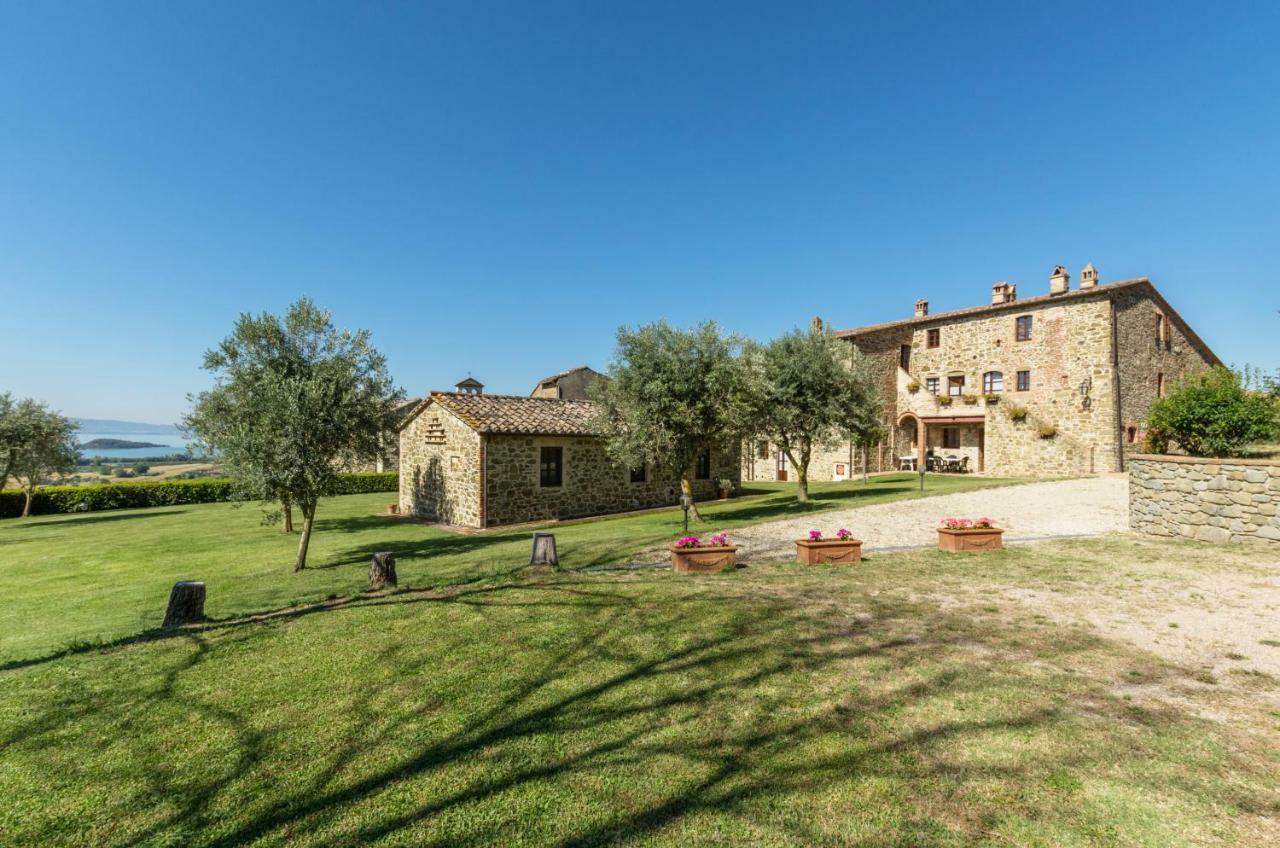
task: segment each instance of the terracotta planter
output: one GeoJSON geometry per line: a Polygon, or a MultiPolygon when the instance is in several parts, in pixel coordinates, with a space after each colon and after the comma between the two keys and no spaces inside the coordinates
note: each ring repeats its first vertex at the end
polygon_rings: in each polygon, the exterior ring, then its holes
{"type": "Polygon", "coordinates": [[[398,503],[392,503],[387,505],[386,510],[387,515],[397,515],[399,512],[399,507],[398,503]]]}
{"type": "Polygon", "coordinates": [[[716,572],[736,566],[736,544],[727,546],[684,548],[671,547],[672,567],[675,572],[716,572]]]}
{"type": "Polygon", "coordinates": [[[938,528],[938,550],[950,552],[985,551],[1001,549],[1003,529],[997,528],[956,529],[938,528]]]}
{"type": "Polygon", "coordinates": [[[860,562],[862,541],[857,539],[812,541],[805,539],[795,540],[797,551],[797,562],[806,565],[829,564],[848,564],[860,562]]]}

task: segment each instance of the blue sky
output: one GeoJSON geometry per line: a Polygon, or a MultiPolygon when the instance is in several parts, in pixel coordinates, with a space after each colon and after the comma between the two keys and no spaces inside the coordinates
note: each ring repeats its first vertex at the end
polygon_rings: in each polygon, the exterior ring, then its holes
{"type": "Polygon", "coordinates": [[[984,302],[995,280],[1015,281],[1023,297],[1046,291],[1052,266],[1097,264],[1105,281],[1148,275],[1225,361],[1280,367],[1280,215],[1280,52],[1280,8],[1272,4],[1026,4],[482,3],[0,3],[0,315],[10,350],[0,367],[0,388],[46,399],[69,414],[171,422],[186,409],[185,394],[208,385],[198,361],[241,311],[280,311],[304,293],[332,310],[339,325],[370,328],[407,392],[446,387],[470,371],[496,391],[527,392],[537,377],[578,363],[607,366],[617,325],[715,318],[730,329],[765,339],[820,315],[839,328],[908,316],[918,296],[938,310],[984,302]]]}

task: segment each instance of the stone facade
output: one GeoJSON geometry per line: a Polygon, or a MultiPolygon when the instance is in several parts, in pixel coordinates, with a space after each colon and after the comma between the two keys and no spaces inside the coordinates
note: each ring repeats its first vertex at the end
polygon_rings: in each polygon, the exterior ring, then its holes
{"type": "Polygon", "coordinates": [[[608,377],[587,366],[580,366],[545,378],[536,385],[530,396],[566,400],[589,400],[589,388],[597,380],[608,377]]]}
{"type": "MultiPolygon", "coordinates": [[[[543,398],[532,399],[474,395],[462,400],[460,395],[435,394],[425,401],[400,431],[401,467],[399,501],[401,513],[455,526],[481,527],[581,517],[677,504],[680,496],[679,477],[646,469],[643,480],[633,482],[631,472],[612,463],[606,455],[604,439],[583,431],[591,404],[543,398]],[[561,483],[557,486],[541,485],[540,458],[542,447],[562,447],[561,483]],[[562,429],[570,432],[490,432],[494,421],[513,428],[530,421],[528,428],[562,429]]],[[[692,481],[695,500],[708,500],[717,496],[718,480],[728,479],[735,488],[740,482],[738,450],[712,451],[709,476],[692,481]]]]}
{"type": "Polygon", "coordinates": [[[1280,545],[1280,461],[1228,459],[1208,459],[1177,456],[1151,456],[1138,454],[1129,457],[1130,527],[1136,531],[1158,536],[1187,538],[1216,543],[1241,542],[1280,545]]]}
{"type": "MultiPolygon", "coordinates": [[[[1055,268],[1050,293],[1018,301],[1015,286],[1000,282],[992,288],[992,304],[930,316],[926,301],[917,301],[915,318],[839,333],[867,357],[884,406],[882,418],[890,437],[867,456],[870,471],[893,470],[899,457],[917,455],[919,427],[925,427],[927,450],[934,454],[968,458],[968,469],[1003,476],[1074,476],[1123,470],[1125,455],[1140,446],[1145,415],[1158,391],[1190,372],[1219,364],[1216,358],[1145,278],[1098,286],[1096,269],[1089,266],[1082,275],[1082,288],[1072,290],[1062,268],[1055,268]],[[1002,375],[994,403],[985,400],[984,374],[1002,375]],[[954,397],[948,391],[952,378],[964,381],[954,397]],[[1020,391],[1018,372],[1026,372],[1029,384],[1020,391]],[[1020,421],[1009,415],[1015,408],[1026,412],[1020,421]],[[935,379],[937,396],[929,388],[935,379]]],[[[832,480],[835,464],[856,457],[855,475],[860,469],[860,454],[845,443],[815,457],[809,479],[832,480]]],[[[776,464],[757,459],[743,475],[754,480],[775,480],[776,464]]]]}
{"type": "Polygon", "coordinates": [[[417,516],[441,523],[460,526],[481,526],[482,505],[480,494],[482,437],[456,415],[439,403],[431,402],[425,409],[410,420],[400,433],[401,471],[399,481],[399,506],[401,514],[417,516]]]}
{"type": "MultiPolygon", "coordinates": [[[[486,478],[486,522],[489,526],[597,515],[671,505],[679,503],[680,485],[678,476],[646,469],[644,482],[632,482],[629,470],[613,464],[606,455],[604,440],[590,436],[534,436],[493,434],[485,436],[486,478]],[[542,487],[539,478],[539,453],[543,446],[563,448],[563,481],[559,487],[542,487]]],[[[711,475],[706,479],[692,481],[695,500],[716,498],[718,479],[738,480],[738,454],[712,451],[711,475]]]]}

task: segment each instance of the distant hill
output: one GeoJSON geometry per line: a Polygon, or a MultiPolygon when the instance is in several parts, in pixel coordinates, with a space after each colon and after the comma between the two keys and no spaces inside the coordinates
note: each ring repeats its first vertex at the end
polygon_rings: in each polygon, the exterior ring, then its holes
{"type": "Polygon", "coordinates": [[[181,433],[177,427],[171,424],[153,424],[107,419],[74,418],[80,431],[95,433],[174,435],[181,433]]]}

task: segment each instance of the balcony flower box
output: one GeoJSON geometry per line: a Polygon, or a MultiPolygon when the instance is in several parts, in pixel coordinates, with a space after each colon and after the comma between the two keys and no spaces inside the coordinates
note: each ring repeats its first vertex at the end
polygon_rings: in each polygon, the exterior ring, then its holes
{"type": "Polygon", "coordinates": [[[795,540],[797,552],[797,563],[805,565],[836,564],[850,564],[860,562],[862,541],[854,538],[850,532],[842,529],[837,534],[836,539],[823,539],[820,532],[816,530],[810,531],[809,538],[795,540]]]}
{"type": "Polygon", "coordinates": [[[679,540],[670,548],[672,555],[672,567],[674,572],[717,572],[735,569],[737,545],[728,544],[724,532],[710,537],[705,544],[696,537],[686,537],[679,540]]]}
{"type": "Polygon", "coordinates": [[[995,527],[990,518],[966,519],[947,518],[938,529],[938,549],[947,552],[977,552],[1003,549],[1002,539],[1003,529],[995,527]]]}

